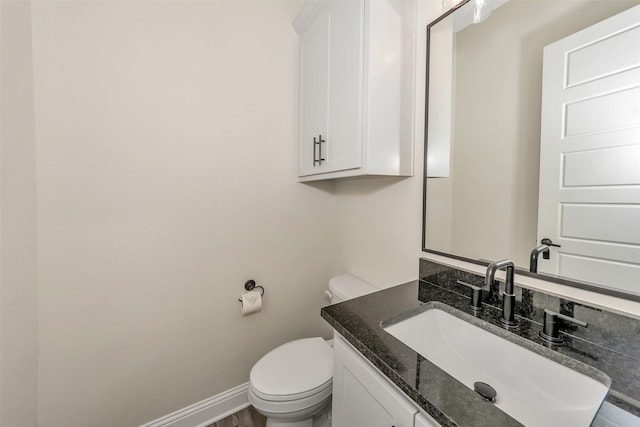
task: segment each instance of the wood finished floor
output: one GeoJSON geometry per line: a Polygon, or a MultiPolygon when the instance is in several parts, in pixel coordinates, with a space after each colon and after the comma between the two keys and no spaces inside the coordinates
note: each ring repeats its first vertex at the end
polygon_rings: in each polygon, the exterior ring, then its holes
{"type": "Polygon", "coordinates": [[[251,406],[250,406],[222,420],[215,422],[207,427],[266,427],[266,417],[259,413],[251,406]]]}

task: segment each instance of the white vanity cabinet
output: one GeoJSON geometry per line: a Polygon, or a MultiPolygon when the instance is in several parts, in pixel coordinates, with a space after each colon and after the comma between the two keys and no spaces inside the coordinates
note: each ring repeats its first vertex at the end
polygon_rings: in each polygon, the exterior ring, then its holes
{"type": "Polygon", "coordinates": [[[416,415],[414,427],[440,427],[440,425],[431,418],[421,413],[419,413],[416,415]]]}
{"type": "Polygon", "coordinates": [[[419,413],[418,407],[354,349],[340,336],[336,334],[334,342],[334,361],[332,427],[410,427],[414,426],[427,427],[435,427],[440,426],[425,414],[419,413]]]}
{"type": "Polygon", "coordinates": [[[413,174],[413,145],[415,94],[416,1],[402,0],[361,0],[345,1],[313,0],[305,3],[293,24],[298,36],[298,177],[303,181],[363,175],[384,175],[409,176],[413,174]]]}

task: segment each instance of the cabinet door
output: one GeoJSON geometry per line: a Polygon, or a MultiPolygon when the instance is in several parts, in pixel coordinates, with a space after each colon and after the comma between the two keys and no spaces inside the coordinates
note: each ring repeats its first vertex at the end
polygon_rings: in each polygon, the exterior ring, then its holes
{"type": "Polygon", "coordinates": [[[323,172],[328,172],[358,168],[362,166],[362,156],[363,138],[362,134],[363,118],[364,62],[364,0],[358,1],[330,1],[325,3],[330,17],[331,25],[331,33],[329,49],[329,85],[326,160],[323,164],[323,172]]]}
{"type": "Polygon", "coordinates": [[[417,413],[415,419],[415,427],[441,427],[441,425],[434,420],[429,416],[425,414],[421,413],[417,413]]]}
{"type": "Polygon", "coordinates": [[[298,176],[304,176],[357,168],[362,167],[362,111],[364,39],[364,1],[326,1],[316,9],[299,34],[299,101],[298,176]],[[318,145],[313,142],[323,139],[318,145]]]}
{"type": "Polygon", "coordinates": [[[299,103],[298,166],[299,164],[298,175],[301,176],[319,173],[321,164],[316,161],[325,156],[326,142],[319,145],[313,142],[321,139],[326,140],[327,132],[327,117],[329,57],[330,17],[326,8],[320,8],[304,29],[299,35],[299,103]]]}
{"type": "Polygon", "coordinates": [[[412,427],[414,422],[414,416],[417,412],[416,408],[361,356],[346,343],[340,336],[334,342],[334,370],[332,427],[412,427]]]}

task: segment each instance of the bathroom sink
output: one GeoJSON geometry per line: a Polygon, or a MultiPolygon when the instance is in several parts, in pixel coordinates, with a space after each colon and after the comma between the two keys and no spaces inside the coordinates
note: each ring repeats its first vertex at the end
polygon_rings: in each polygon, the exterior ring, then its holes
{"type": "Polygon", "coordinates": [[[441,303],[434,302],[421,306],[421,311],[401,320],[391,319],[382,323],[382,328],[472,390],[476,382],[487,383],[496,394],[494,405],[521,423],[527,426],[589,426],[608,392],[611,382],[608,376],[594,368],[527,340],[492,324],[483,321],[441,303]]]}

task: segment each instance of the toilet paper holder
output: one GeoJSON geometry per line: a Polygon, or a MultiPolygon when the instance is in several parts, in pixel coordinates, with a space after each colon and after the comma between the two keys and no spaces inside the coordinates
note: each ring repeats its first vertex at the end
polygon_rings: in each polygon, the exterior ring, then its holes
{"type": "MultiPolygon", "coordinates": [[[[255,289],[255,288],[259,288],[260,290],[261,296],[264,296],[265,291],[263,287],[259,285],[256,285],[256,282],[251,279],[246,281],[244,285],[244,289],[247,291],[251,291],[255,289]]],[[[242,299],[238,299],[238,301],[242,303],[242,299]]]]}

